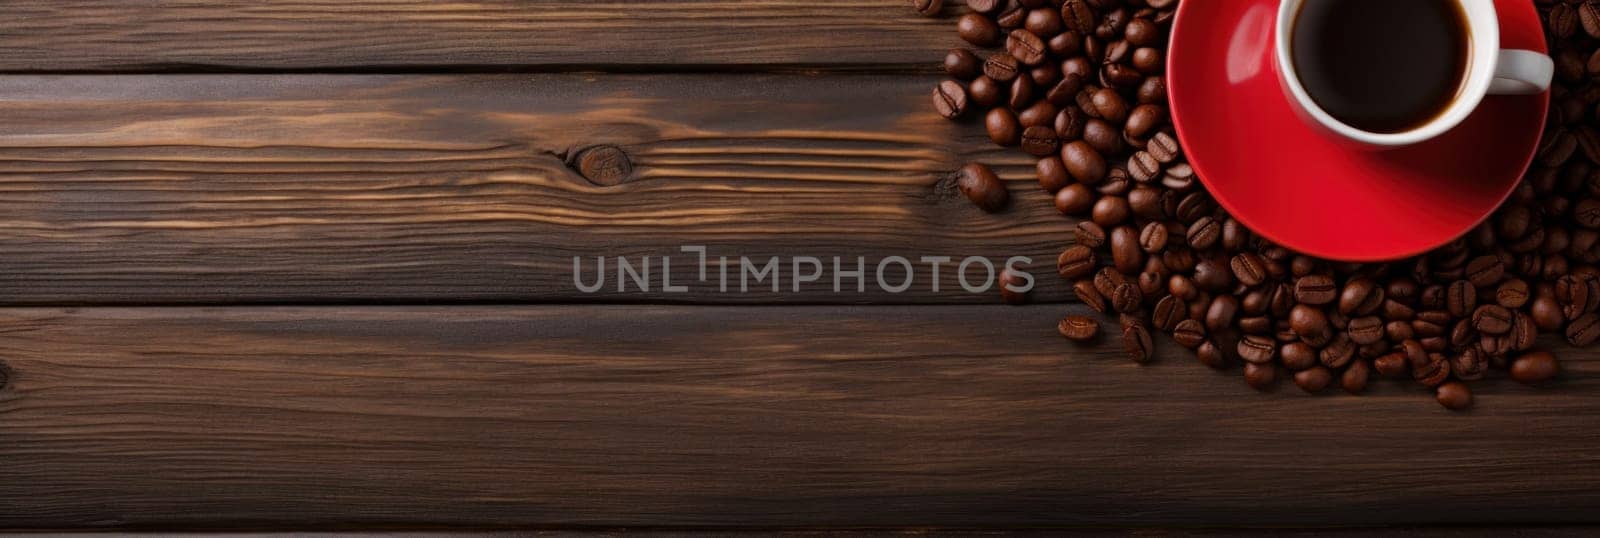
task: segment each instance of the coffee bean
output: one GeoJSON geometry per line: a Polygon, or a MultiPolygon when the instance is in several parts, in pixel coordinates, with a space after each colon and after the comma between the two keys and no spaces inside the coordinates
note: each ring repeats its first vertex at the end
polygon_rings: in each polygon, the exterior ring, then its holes
{"type": "Polygon", "coordinates": [[[1164,71],[1165,65],[1164,58],[1160,50],[1152,47],[1141,47],[1134,50],[1132,54],[1131,65],[1139,72],[1150,75],[1154,75],[1159,74],[1164,71]]]}
{"type": "Polygon", "coordinates": [[[1057,10],[1046,7],[1041,7],[1029,10],[1024,22],[1024,29],[1041,37],[1054,36],[1062,31],[1064,23],[1057,10]]]}
{"type": "Polygon", "coordinates": [[[1125,91],[1140,83],[1145,78],[1143,74],[1131,66],[1123,64],[1109,64],[1102,68],[1100,79],[1103,85],[1111,88],[1125,91]]]}
{"type": "Polygon", "coordinates": [[[1497,256],[1489,255],[1471,259],[1466,268],[1466,275],[1473,285],[1481,287],[1491,286],[1497,283],[1503,278],[1505,269],[1504,262],[1497,256]]]}
{"type": "Polygon", "coordinates": [[[1046,92],[1051,88],[1062,80],[1063,76],[1059,64],[1048,61],[1034,67],[1027,72],[1027,76],[1033,81],[1038,89],[1042,92],[1046,92]]]}
{"type": "Polygon", "coordinates": [[[1490,357],[1503,357],[1510,352],[1510,348],[1509,339],[1502,335],[1482,334],[1477,345],[1480,352],[1490,357]]]}
{"type": "Polygon", "coordinates": [[[1231,270],[1218,260],[1205,259],[1198,262],[1194,269],[1194,282],[1204,290],[1214,292],[1223,292],[1232,287],[1234,283],[1231,270]]]}
{"type": "Polygon", "coordinates": [[[1416,281],[1401,277],[1389,281],[1385,287],[1385,292],[1387,300],[1401,304],[1407,304],[1415,302],[1420,291],[1420,288],[1416,281]]]}
{"type": "Polygon", "coordinates": [[[1257,254],[1246,252],[1233,257],[1230,265],[1235,278],[1243,285],[1251,287],[1259,285],[1267,278],[1266,261],[1257,254]]]}
{"type": "Polygon", "coordinates": [[[1271,338],[1253,335],[1249,335],[1241,339],[1238,345],[1238,353],[1245,361],[1256,364],[1266,364],[1271,362],[1277,357],[1277,343],[1271,338]]]}
{"type": "Polygon", "coordinates": [[[1483,305],[1474,310],[1471,316],[1474,328],[1479,332],[1484,334],[1499,335],[1505,334],[1512,328],[1512,316],[1510,311],[1496,304],[1483,305]]]}
{"type": "Polygon", "coordinates": [[[1471,407],[1473,399],[1470,387],[1459,381],[1452,381],[1438,386],[1436,396],[1438,403],[1448,409],[1455,411],[1465,410],[1471,407]]]}
{"type": "Polygon", "coordinates": [[[1071,178],[1059,158],[1054,156],[1039,159],[1036,164],[1036,176],[1041,187],[1046,191],[1053,194],[1058,192],[1072,182],[1071,178]]]}
{"type": "Polygon", "coordinates": [[[1565,334],[1569,343],[1578,347],[1588,347],[1600,339],[1600,314],[1590,313],[1585,314],[1574,320],[1567,326],[1565,334]]]}
{"type": "Polygon", "coordinates": [[[1321,366],[1317,366],[1306,370],[1298,372],[1294,375],[1295,384],[1304,391],[1311,394],[1316,394],[1322,392],[1332,383],[1333,375],[1329,369],[1321,366]]]}
{"type": "Polygon", "coordinates": [[[1533,348],[1536,343],[1538,329],[1531,316],[1521,312],[1513,312],[1512,330],[1508,333],[1509,344],[1514,351],[1525,351],[1533,348]]]}
{"type": "Polygon", "coordinates": [[[1188,227],[1186,237],[1188,244],[1193,248],[1199,250],[1205,250],[1215,245],[1220,238],[1221,231],[1218,223],[1207,215],[1197,220],[1188,227]]]}
{"type": "MultiPolygon", "coordinates": [[[[1536,156],[1539,163],[1549,167],[1557,167],[1566,163],[1578,149],[1577,140],[1568,132],[1563,129],[1544,136],[1538,148],[1536,156]]],[[[1580,66],[1580,71],[1584,68],[1580,66]]]]}
{"type": "Polygon", "coordinates": [[[1210,302],[1204,320],[1207,330],[1213,333],[1225,331],[1233,325],[1238,314],[1239,306],[1238,300],[1230,295],[1217,295],[1210,302]]]}
{"type": "Polygon", "coordinates": [[[1169,164],[1176,160],[1180,154],[1180,147],[1177,140],[1165,132],[1161,132],[1153,136],[1146,150],[1164,164],[1169,164]]]}
{"type": "Polygon", "coordinates": [[[1553,353],[1541,352],[1524,353],[1510,364],[1510,377],[1520,383],[1531,385],[1541,384],[1549,381],[1557,376],[1560,370],[1559,364],[1553,353]]]}
{"type": "Polygon", "coordinates": [[[1164,224],[1157,222],[1150,222],[1140,231],[1138,242],[1141,249],[1148,253],[1155,254],[1160,252],[1166,248],[1168,237],[1168,232],[1167,228],[1164,224]]]}
{"type": "Polygon", "coordinates": [[[1029,299],[1029,292],[1020,290],[1029,289],[1029,277],[1019,271],[1008,268],[1001,270],[996,279],[996,286],[1004,303],[1012,305],[1019,305],[1026,304],[1029,299]]]}
{"type": "Polygon", "coordinates": [[[1436,387],[1445,382],[1451,373],[1447,359],[1440,353],[1426,353],[1421,360],[1413,359],[1410,365],[1414,379],[1425,386],[1436,387]]]}
{"type": "Polygon", "coordinates": [[[1495,291],[1495,299],[1496,303],[1509,309],[1519,309],[1526,305],[1530,296],[1530,288],[1526,281],[1518,279],[1504,281],[1495,291]]]}
{"type": "Polygon", "coordinates": [[[1102,155],[1116,155],[1122,153],[1125,144],[1119,130],[1104,120],[1096,118],[1091,118],[1085,122],[1082,139],[1102,155]]]}
{"type": "Polygon", "coordinates": [[[1114,196],[1106,196],[1097,200],[1091,211],[1091,217],[1094,222],[1106,228],[1111,228],[1119,225],[1128,220],[1132,210],[1125,198],[1114,196]]]}
{"type": "MultiPolygon", "coordinates": [[[[1401,377],[1407,374],[1409,370],[1409,363],[1405,353],[1396,351],[1379,357],[1373,361],[1374,369],[1382,376],[1393,378],[1401,377]]],[[[1420,350],[1420,343],[1417,348],[1420,350]]]]}
{"type": "Polygon", "coordinates": [[[1178,205],[1174,214],[1180,222],[1190,224],[1211,213],[1215,208],[1215,204],[1205,192],[1194,192],[1183,196],[1178,205]]]}
{"type": "Polygon", "coordinates": [[[995,19],[1000,28],[1007,31],[1017,29],[1023,26],[1026,18],[1026,11],[1020,3],[1015,2],[1003,9],[995,19]]]}
{"type": "Polygon", "coordinates": [[[1530,314],[1539,330],[1554,332],[1561,330],[1566,321],[1566,317],[1561,306],[1553,296],[1541,296],[1534,299],[1529,308],[1530,314]]]}
{"type": "Polygon", "coordinates": [[[1079,215],[1091,209],[1097,202],[1094,192],[1087,187],[1080,183],[1074,183],[1062,188],[1057,192],[1054,201],[1056,208],[1065,215],[1079,215]]]}
{"type": "Polygon", "coordinates": [[[1162,171],[1160,163],[1153,158],[1148,152],[1140,151],[1133,154],[1129,159],[1127,167],[1131,176],[1136,180],[1142,183],[1148,183],[1154,180],[1162,171]]]}
{"type": "MultiPolygon", "coordinates": [[[[1022,121],[1022,115],[1033,102],[1034,98],[1034,86],[1031,77],[1019,76],[1010,82],[1010,96],[1007,104],[1010,109],[1018,112],[1019,123],[1022,121]]],[[[1033,121],[1037,124],[1037,117],[1030,117],[1033,121]]],[[[1049,119],[1053,119],[1053,111],[1049,119]]]]}
{"type": "Polygon", "coordinates": [[[1158,27],[1150,19],[1140,18],[1135,18],[1126,25],[1123,36],[1130,43],[1136,46],[1145,47],[1157,45],[1164,37],[1158,27]]]}
{"type": "Polygon", "coordinates": [[[1090,280],[1079,280],[1074,284],[1073,288],[1075,295],[1080,301],[1093,310],[1098,313],[1105,314],[1108,310],[1108,306],[1103,296],[1090,280]]]}
{"type": "Polygon", "coordinates": [[[1149,331],[1137,317],[1129,315],[1120,316],[1122,331],[1122,340],[1125,351],[1136,363],[1147,363],[1153,358],[1154,344],[1149,331]]]}
{"type": "Polygon", "coordinates": [[[952,77],[961,80],[971,80],[981,75],[981,60],[968,49],[951,49],[944,59],[944,67],[947,74],[952,77]]]}
{"type": "Polygon", "coordinates": [[[992,143],[1003,146],[1016,146],[1019,142],[1021,129],[1017,119],[1009,108],[1000,107],[992,109],[986,116],[985,121],[986,130],[992,143]]]}
{"type": "Polygon", "coordinates": [[[1450,358],[1450,372],[1458,379],[1466,381],[1475,381],[1483,378],[1488,368],[1488,362],[1476,349],[1468,348],[1450,358]]]}
{"type": "Polygon", "coordinates": [[[1471,282],[1464,280],[1459,280],[1450,284],[1447,289],[1445,301],[1446,308],[1451,316],[1460,317],[1467,317],[1477,307],[1476,288],[1471,282]]]}
{"type": "Polygon", "coordinates": [[[1024,29],[1012,30],[1008,35],[1005,46],[1008,53],[1015,60],[1023,65],[1032,66],[1039,65],[1048,58],[1045,41],[1038,36],[1024,29]]]}
{"type": "Polygon", "coordinates": [[[1275,383],[1277,374],[1276,367],[1270,364],[1247,363],[1244,368],[1244,374],[1247,384],[1254,389],[1260,391],[1265,391],[1270,390],[1275,383]]]}
{"type": "Polygon", "coordinates": [[[1384,324],[1384,333],[1386,338],[1391,341],[1401,341],[1403,340],[1417,338],[1418,334],[1413,325],[1416,322],[1395,321],[1384,324]]]}
{"type": "Polygon", "coordinates": [[[1338,298],[1339,292],[1332,278],[1325,275],[1310,275],[1296,280],[1294,294],[1296,300],[1301,303],[1311,305],[1326,305],[1332,303],[1338,298]]]}
{"type": "Polygon", "coordinates": [[[1102,88],[1092,94],[1091,101],[1099,117],[1113,123],[1122,124],[1127,120],[1130,110],[1128,104],[1117,91],[1109,88],[1102,88]]]}
{"type": "Polygon", "coordinates": [[[1341,388],[1346,392],[1353,395],[1359,394],[1365,391],[1367,385],[1370,377],[1370,368],[1365,361],[1354,361],[1343,373],[1341,377],[1341,388]]]}
{"type": "Polygon", "coordinates": [[[1355,278],[1348,281],[1341,292],[1338,301],[1338,311],[1347,315],[1366,315],[1375,312],[1382,304],[1385,297],[1383,289],[1375,284],[1372,280],[1363,278],[1355,278]]]}
{"type": "Polygon", "coordinates": [[[1018,115],[1019,122],[1024,128],[1037,126],[1054,127],[1054,121],[1059,117],[1059,108],[1047,101],[1039,101],[1024,109],[1018,115]]]}
{"type": "Polygon", "coordinates": [[[1147,78],[1140,84],[1135,93],[1137,97],[1137,101],[1142,104],[1155,104],[1167,102],[1167,91],[1164,77],[1155,76],[1147,78]]]}
{"type": "Polygon", "coordinates": [[[1110,232],[1110,242],[1112,253],[1113,265],[1117,270],[1126,274],[1131,274],[1139,272],[1144,263],[1143,253],[1139,243],[1139,233],[1129,226],[1117,226],[1110,232]]]}
{"type": "Polygon", "coordinates": [[[1558,3],[1552,7],[1547,16],[1547,27],[1553,36],[1564,39],[1571,37],[1575,34],[1580,25],[1579,16],[1571,6],[1564,3],[1558,3]]]}
{"type": "Polygon", "coordinates": [[[943,0],[912,0],[913,9],[921,15],[931,17],[939,15],[943,7],[943,0]]]}
{"type": "Polygon", "coordinates": [[[1168,113],[1165,107],[1154,104],[1141,104],[1133,109],[1129,114],[1124,127],[1125,136],[1136,139],[1147,139],[1157,129],[1168,121],[1168,113]]]}
{"type": "Polygon", "coordinates": [[[986,76],[980,75],[970,83],[967,89],[971,101],[983,106],[995,106],[1001,104],[1003,91],[1000,83],[986,76]]]}
{"type": "Polygon", "coordinates": [[[1073,315],[1064,317],[1058,324],[1058,331],[1064,337],[1075,342],[1086,342],[1094,340],[1099,335],[1099,323],[1090,317],[1073,315]]]}
{"type": "Polygon", "coordinates": [[[943,81],[933,92],[934,105],[937,112],[942,116],[948,119],[955,119],[963,115],[968,107],[968,96],[966,90],[958,83],[954,81],[943,81]]]}
{"type": "Polygon", "coordinates": [[[1061,5],[1061,14],[1067,29],[1080,34],[1090,34],[1096,31],[1096,20],[1092,8],[1083,0],[1062,0],[1061,5]]]}
{"type": "Polygon", "coordinates": [[[1591,37],[1596,38],[1600,38],[1600,6],[1592,1],[1588,1],[1579,4],[1576,10],[1581,28],[1591,37]]]}
{"type": "Polygon", "coordinates": [[[1317,351],[1310,346],[1302,342],[1292,342],[1283,345],[1279,352],[1281,363],[1289,370],[1299,372],[1318,365],[1317,351]]]}
{"type": "Polygon", "coordinates": [[[989,14],[997,12],[1009,2],[1009,0],[966,0],[967,6],[973,11],[978,13],[989,14]]]}
{"type": "Polygon", "coordinates": [[[1157,302],[1151,313],[1151,322],[1158,329],[1164,331],[1174,331],[1181,322],[1186,320],[1188,306],[1182,299],[1169,295],[1157,302]]]}
{"type": "Polygon", "coordinates": [[[1097,258],[1094,251],[1090,247],[1083,245],[1074,245],[1064,250],[1058,257],[1058,273],[1063,279],[1074,280],[1091,275],[1097,267],[1097,258]]]}
{"type": "Polygon", "coordinates": [[[1073,233],[1075,244],[1087,247],[1093,249],[1098,249],[1106,243],[1108,236],[1104,229],[1091,221],[1081,221],[1075,225],[1073,233]]]}
{"type": "Polygon", "coordinates": [[[1141,290],[1135,283],[1125,282],[1117,285],[1107,297],[1113,310],[1125,314],[1131,314],[1138,311],[1142,307],[1143,297],[1141,290]]]}
{"type": "Polygon", "coordinates": [[[960,38],[975,46],[984,47],[991,47],[997,44],[1001,35],[1001,31],[998,25],[992,20],[982,15],[975,13],[969,13],[961,17],[957,23],[957,30],[960,38]]]}
{"type": "Polygon", "coordinates": [[[1327,344],[1331,338],[1330,323],[1323,311],[1317,308],[1302,304],[1296,306],[1291,310],[1289,320],[1291,329],[1309,344],[1320,347],[1327,344]]]}
{"type": "MultiPolygon", "coordinates": [[[[1197,177],[1192,167],[1186,163],[1177,163],[1167,167],[1162,179],[1162,185],[1176,192],[1185,192],[1194,188],[1197,177]]],[[[1226,233],[1230,230],[1225,228],[1224,240],[1226,245],[1231,242],[1230,238],[1235,236],[1226,233]]],[[[1244,234],[1240,234],[1241,240],[1244,234]]]]}
{"type": "Polygon", "coordinates": [[[1050,127],[1038,125],[1024,129],[1020,144],[1024,151],[1037,157],[1043,157],[1050,156],[1056,153],[1058,148],[1058,141],[1055,131],[1050,127]]]}
{"type": "Polygon", "coordinates": [[[1600,199],[1590,197],[1579,201],[1572,211],[1575,220],[1578,225],[1588,229],[1600,228],[1600,199]]]}
{"type": "Polygon", "coordinates": [[[1272,335],[1274,331],[1273,319],[1263,316],[1247,316],[1239,319],[1237,323],[1239,330],[1245,334],[1258,335],[1272,335]]]}
{"type": "Polygon", "coordinates": [[[1003,209],[1009,199],[1009,194],[1004,185],[988,166],[976,163],[972,163],[963,167],[957,174],[957,185],[960,191],[970,200],[981,209],[987,212],[995,212],[1003,209]]]}
{"type": "MultiPolygon", "coordinates": [[[[1564,276],[1557,280],[1556,287],[1556,297],[1563,305],[1563,311],[1568,319],[1575,319],[1584,314],[1594,312],[1600,309],[1600,278],[1592,274],[1574,274],[1564,276]]],[[[1546,262],[1547,270],[1550,262],[1546,262]]]]}
{"type": "MultiPolygon", "coordinates": [[[[1578,149],[1590,163],[1600,163],[1600,132],[1597,132],[1593,127],[1586,125],[1579,125],[1572,130],[1573,137],[1577,143],[1578,149]]],[[[1597,226],[1586,225],[1586,227],[1593,228],[1597,226]]]]}
{"type": "Polygon", "coordinates": [[[1089,185],[1096,185],[1106,178],[1108,171],[1108,166],[1103,157],[1085,142],[1081,141],[1075,141],[1062,146],[1061,157],[1069,172],[1077,181],[1089,185]]]}
{"type": "Polygon", "coordinates": [[[1010,82],[1018,76],[1021,68],[1017,59],[1008,54],[1002,53],[989,56],[983,66],[984,75],[998,82],[1010,82]]]}
{"type": "Polygon", "coordinates": [[[1356,344],[1346,336],[1341,335],[1335,338],[1319,352],[1318,359],[1324,366],[1334,369],[1343,368],[1355,358],[1357,350],[1356,344]]]}
{"type": "Polygon", "coordinates": [[[1473,327],[1470,319],[1463,319],[1456,321],[1449,334],[1448,341],[1451,345],[1457,348],[1465,348],[1475,342],[1479,335],[1473,327]]]}
{"type": "Polygon", "coordinates": [[[1178,274],[1174,274],[1169,278],[1168,285],[1168,292],[1187,301],[1193,301],[1200,296],[1200,292],[1198,288],[1190,278],[1184,275],[1178,274]]]}
{"type": "Polygon", "coordinates": [[[1189,349],[1198,349],[1205,341],[1207,334],[1205,328],[1201,322],[1191,319],[1182,319],[1172,330],[1172,334],[1175,341],[1180,345],[1189,349]]]}

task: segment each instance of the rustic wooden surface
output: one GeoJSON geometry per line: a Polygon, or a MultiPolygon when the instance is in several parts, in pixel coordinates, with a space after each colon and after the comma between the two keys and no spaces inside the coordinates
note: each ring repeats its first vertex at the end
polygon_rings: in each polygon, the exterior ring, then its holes
{"type": "Polygon", "coordinates": [[[1441,409],[1412,384],[1381,383],[1366,397],[1254,394],[1235,372],[1218,374],[1167,348],[1158,364],[1141,368],[1104,347],[1077,348],[1048,333],[1061,307],[669,307],[665,306],[170,308],[7,309],[0,350],[15,375],[0,408],[0,526],[41,527],[72,521],[98,527],[493,524],[510,525],[816,525],[1286,524],[1587,523],[1599,498],[1600,456],[1594,449],[1600,359],[1574,356],[1566,382],[1541,392],[1502,380],[1483,383],[1476,410],[1458,415],[1441,409]]]}
{"type": "Polygon", "coordinates": [[[336,70],[503,69],[661,70],[863,69],[881,73],[886,68],[932,71],[946,49],[960,45],[953,31],[954,17],[967,10],[960,0],[946,2],[945,19],[921,18],[909,9],[909,0],[650,0],[645,2],[557,0],[281,0],[133,1],[111,0],[8,0],[0,13],[0,35],[7,46],[0,58],[0,71],[51,71],[336,70]]]}
{"type": "MultiPolygon", "coordinates": [[[[526,0],[14,1],[0,3],[0,339],[0,529],[525,529],[906,528],[911,529],[1139,525],[1138,534],[1186,533],[1189,526],[1599,524],[1600,355],[1563,349],[1569,373],[1558,385],[1537,391],[1498,379],[1480,383],[1474,411],[1448,414],[1413,384],[1380,383],[1368,397],[1252,393],[1234,372],[1214,373],[1166,345],[1157,364],[1140,368],[1119,357],[1115,346],[1073,347],[1054,334],[1054,320],[1074,308],[1048,267],[1070,237],[1019,153],[989,147],[976,124],[948,124],[926,110],[939,56],[955,43],[951,19],[920,19],[900,0],[659,1],[623,3],[526,0]],[[1034,306],[1015,308],[955,289],[833,294],[830,282],[783,293],[578,292],[570,281],[572,256],[680,256],[685,244],[735,256],[1034,256],[1041,286],[1034,306]],[[946,174],[970,159],[997,164],[1016,199],[1006,214],[986,216],[953,194],[946,174]],[[617,147],[632,167],[614,176],[572,164],[584,149],[617,147]]],[[[674,264],[674,281],[689,281],[693,267],[674,264]]]]}
{"type": "MultiPolygon", "coordinates": [[[[1040,275],[1051,273],[1056,254],[1070,242],[1071,223],[1061,218],[1035,180],[1027,156],[990,145],[973,125],[953,124],[927,112],[932,76],[539,75],[427,76],[161,76],[0,76],[0,177],[0,272],[0,302],[15,304],[208,304],[241,302],[574,301],[777,302],[994,302],[948,285],[940,294],[921,284],[904,293],[833,294],[831,279],[802,287],[803,294],[722,293],[714,285],[696,286],[689,293],[579,292],[572,282],[572,256],[619,256],[676,256],[675,283],[699,276],[680,246],[697,245],[732,256],[866,257],[870,268],[884,256],[1033,257],[1040,275]],[[1017,197],[1011,209],[1000,217],[984,214],[954,190],[949,173],[974,159],[999,164],[1017,197]],[[617,146],[631,157],[634,171],[618,185],[595,185],[567,164],[574,153],[596,145],[617,146]]],[[[1041,279],[1040,300],[1061,300],[1069,295],[1060,279],[1041,279]]]]}

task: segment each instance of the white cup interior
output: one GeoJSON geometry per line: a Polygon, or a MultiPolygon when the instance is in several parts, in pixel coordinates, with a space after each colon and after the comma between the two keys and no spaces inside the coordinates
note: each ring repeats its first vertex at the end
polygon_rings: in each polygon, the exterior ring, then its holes
{"type": "Polygon", "coordinates": [[[1468,58],[1465,80],[1457,96],[1448,108],[1432,121],[1407,131],[1392,133],[1377,133],[1356,128],[1334,118],[1312,99],[1304,87],[1295,69],[1291,47],[1299,12],[1306,0],[1285,0],[1280,4],[1275,30],[1275,60],[1284,79],[1284,86],[1301,111],[1321,126],[1342,137],[1372,146],[1398,146],[1414,144],[1439,136],[1460,124],[1476,109],[1488,92],[1494,76],[1500,48],[1498,16],[1492,0],[1454,0],[1459,4],[1467,22],[1468,58]]]}

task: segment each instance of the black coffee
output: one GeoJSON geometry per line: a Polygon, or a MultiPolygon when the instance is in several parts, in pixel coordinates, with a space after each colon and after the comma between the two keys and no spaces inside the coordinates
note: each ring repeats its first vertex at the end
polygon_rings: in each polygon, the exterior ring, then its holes
{"type": "Polygon", "coordinates": [[[1291,56],[1300,80],[1312,99],[1333,117],[1353,127],[1370,132],[1393,133],[1406,131],[1436,119],[1459,95],[1470,59],[1467,20],[1458,0],[1307,0],[1300,10],[1292,36],[1291,56]]]}

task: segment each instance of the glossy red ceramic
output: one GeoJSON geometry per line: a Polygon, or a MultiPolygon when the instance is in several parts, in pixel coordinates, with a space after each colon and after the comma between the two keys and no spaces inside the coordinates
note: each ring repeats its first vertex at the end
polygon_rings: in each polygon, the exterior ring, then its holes
{"type": "MultiPolygon", "coordinates": [[[[1173,119],[1187,158],[1217,201],[1233,216],[1259,234],[1286,247],[1319,257],[1352,261],[1389,260],[1419,254],[1457,238],[1485,219],[1505,200],[1532,161],[1547,111],[1549,93],[1530,96],[1489,96],[1468,120],[1444,136],[1417,145],[1388,151],[1375,151],[1350,147],[1315,130],[1296,115],[1280,85],[1273,58],[1273,27],[1279,0],[1182,1],[1176,17],[1167,74],[1173,119]]],[[[1503,48],[1546,51],[1540,20],[1530,0],[1498,0],[1503,48]]]]}

